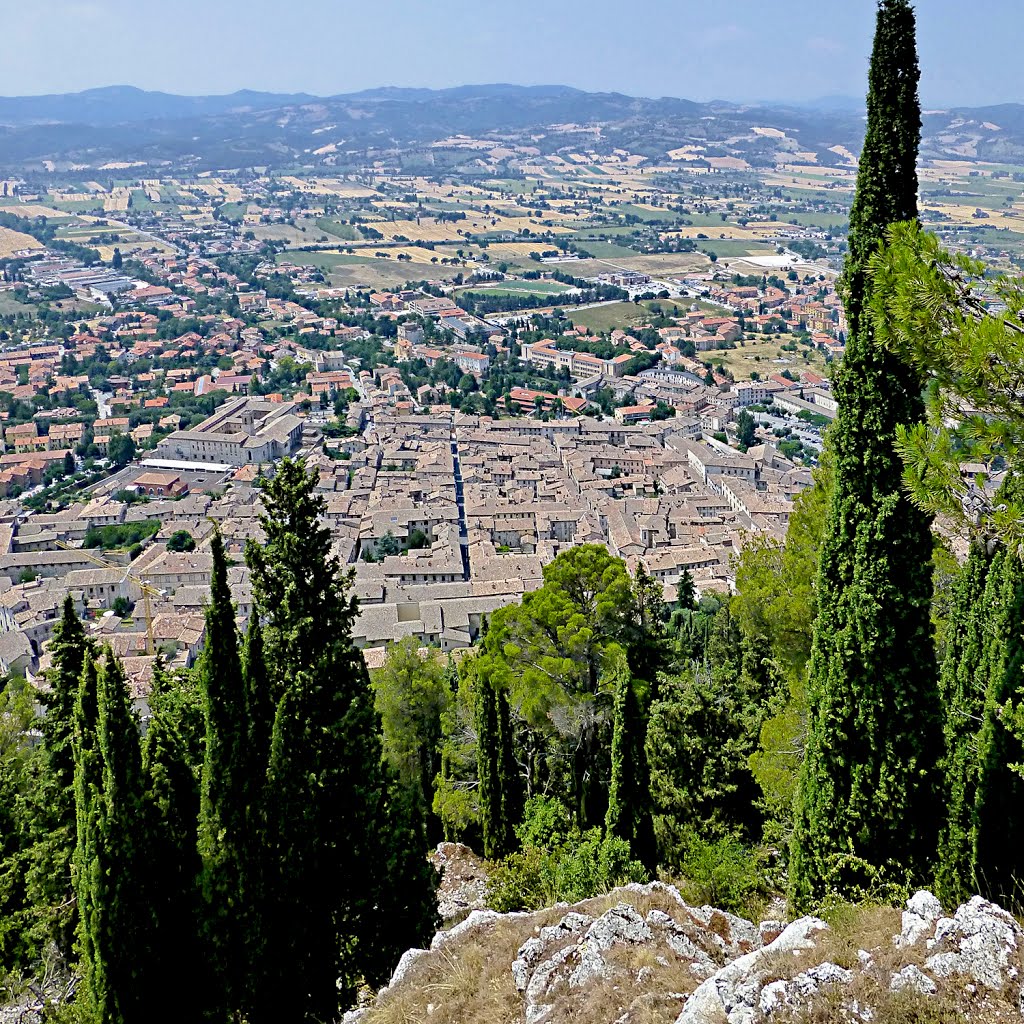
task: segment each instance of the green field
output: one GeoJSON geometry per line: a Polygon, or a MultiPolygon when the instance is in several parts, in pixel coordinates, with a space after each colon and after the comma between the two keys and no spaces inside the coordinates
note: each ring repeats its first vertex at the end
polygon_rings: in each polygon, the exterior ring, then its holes
{"type": "Polygon", "coordinates": [[[698,247],[707,252],[714,252],[718,257],[739,258],[750,255],[759,256],[772,254],[776,250],[772,247],[741,239],[703,239],[697,241],[698,247]]]}
{"type": "Polygon", "coordinates": [[[356,240],[361,238],[353,225],[341,222],[334,218],[321,217],[316,220],[315,224],[318,229],[337,238],[345,240],[356,240]]]}
{"type": "Polygon", "coordinates": [[[380,259],[334,252],[306,252],[295,250],[286,250],[275,257],[278,263],[289,262],[299,265],[319,267],[327,273],[333,285],[341,287],[367,287],[377,289],[396,287],[411,281],[430,280],[440,280],[451,275],[452,268],[429,264],[380,259]]]}
{"type": "Polygon", "coordinates": [[[505,282],[492,286],[477,284],[458,289],[458,293],[472,292],[480,295],[499,296],[503,297],[512,296],[555,295],[570,290],[570,286],[554,281],[543,281],[526,280],[505,282]]]}
{"type": "Polygon", "coordinates": [[[568,312],[567,315],[574,325],[582,325],[595,332],[609,332],[617,328],[625,329],[647,319],[651,315],[645,305],[626,302],[619,302],[596,307],[568,312]]]}
{"type": "Polygon", "coordinates": [[[35,307],[29,304],[19,303],[10,291],[0,291],[0,315],[4,315],[22,313],[26,313],[31,315],[35,315],[35,307]]]}

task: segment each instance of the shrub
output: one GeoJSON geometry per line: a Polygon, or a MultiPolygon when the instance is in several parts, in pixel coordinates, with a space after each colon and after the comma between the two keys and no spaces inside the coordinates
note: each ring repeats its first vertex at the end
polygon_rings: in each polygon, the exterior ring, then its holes
{"type": "Polygon", "coordinates": [[[697,904],[707,904],[730,912],[749,915],[752,909],[760,906],[771,890],[767,876],[766,855],[761,851],[749,848],[733,836],[710,841],[692,833],[685,841],[680,862],[681,881],[679,887],[686,899],[697,904]]]}
{"type": "Polygon", "coordinates": [[[537,909],[563,901],[573,903],[595,896],[627,883],[647,880],[647,873],[640,863],[631,859],[628,842],[612,836],[604,836],[599,827],[583,832],[572,821],[568,811],[559,801],[546,797],[534,797],[527,803],[523,822],[516,830],[523,849],[503,859],[492,872],[488,886],[487,900],[489,907],[502,912],[537,909]]]}

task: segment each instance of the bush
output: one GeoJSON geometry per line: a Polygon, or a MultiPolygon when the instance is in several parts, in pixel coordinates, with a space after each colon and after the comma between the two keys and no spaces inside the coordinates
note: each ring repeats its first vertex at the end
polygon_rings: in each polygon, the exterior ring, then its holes
{"type": "Polygon", "coordinates": [[[501,860],[490,876],[487,895],[488,906],[501,912],[538,909],[561,901],[573,903],[604,893],[620,885],[648,880],[647,873],[640,863],[631,859],[628,843],[615,837],[605,837],[599,827],[583,832],[573,823],[566,808],[559,801],[545,797],[533,797],[527,804],[523,822],[516,830],[523,849],[501,860]]]}
{"type": "Polygon", "coordinates": [[[729,837],[708,841],[692,833],[685,841],[680,862],[681,881],[678,886],[687,900],[696,904],[706,904],[734,913],[757,916],[753,911],[761,906],[772,889],[768,879],[766,855],[763,851],[752,849],[733,837],[729,837]]]}
{"type": "Polygon", "coordinates": [[[167,542],[166,547],[169,552],[190,552],[194,550],[196,546],[195,540],[187,530],[176,530],[170,537],[167,542]]]}

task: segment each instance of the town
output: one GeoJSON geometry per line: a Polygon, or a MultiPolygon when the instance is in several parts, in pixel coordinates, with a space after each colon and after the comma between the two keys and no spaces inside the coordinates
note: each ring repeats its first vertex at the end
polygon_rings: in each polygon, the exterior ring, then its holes
{"type": "MultiPolygon", "coordinates": [[[[273,175],[245,172],[134,179],[112,169],[85,180],[57,169],[5,180],[0,205],[0,379],[2,531],[0,535],[0,670],[35,676],[48,667],[47,643],[66,597],[123,660],[143,708],[155,659],[188,668],[202,649],[211,534],[219,530],[234,561],[232,585],[242,619],[248,614],[244,543],[259,538],[259,483],[284,456],[300,456],[318,471],[336,554],[353,571],[359,614],[353,637],[371,666],[402,636],[445,651],[472,646],[494,611],[542,584],[541,568],[569,546],[595,541],[658,580],[670,605],[684,576],[701,592],[729,592],[737,555],[751,538],[784,539],[795,496],[808,485],[836,407],[829,376],[843,356],[847,324],[837,286],[852,178],[849,161],[838,160],[826,192],[790,157],[766,173],[682,151],[660,166],[622,152],[540,157],[517,144],[503,150],[456,137],[438,148],[488,166],[484,174],[409,175],[399,167],[273,175]]],[[[944,181],[953,171],[939,164],[921,173],[944,181]]],[[[995,191],[1008,185],[994,172],[986,179],[995,191]]]]}

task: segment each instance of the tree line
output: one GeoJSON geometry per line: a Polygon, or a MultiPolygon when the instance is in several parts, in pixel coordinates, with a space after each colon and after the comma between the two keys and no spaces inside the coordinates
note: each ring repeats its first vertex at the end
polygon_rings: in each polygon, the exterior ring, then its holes
{"type": "Polygon", "coordinates": [[[362,656],[350,643],[355,604],[323,526],[315,474],[286,459],[263,487],[262,543],[248,542],[245,554],[253,587],[253,607],[244,636],[238,633],[223,541],[215,535],[205,646],[194,671],[170,673],[157,661],[141,722],[134,688],[117,656],[88,636],[69,597],[53,638],[39,745],[26,744],[36,724],[26,684],[11,683],[4,692],[11,732],[3,737],[1,956],[6,969],[37,969],[41,960],[63,959],[80,977],[71,1019],[106,1024],[163,1019],[177,980],[190,1019],[214,1021],[334,1020],[362,987],[382,985],[405,949],[424,942],[436,927],[436,874],[426,859],[426,836],[399,780],[382,758],[381,729],[362,656]]]}

